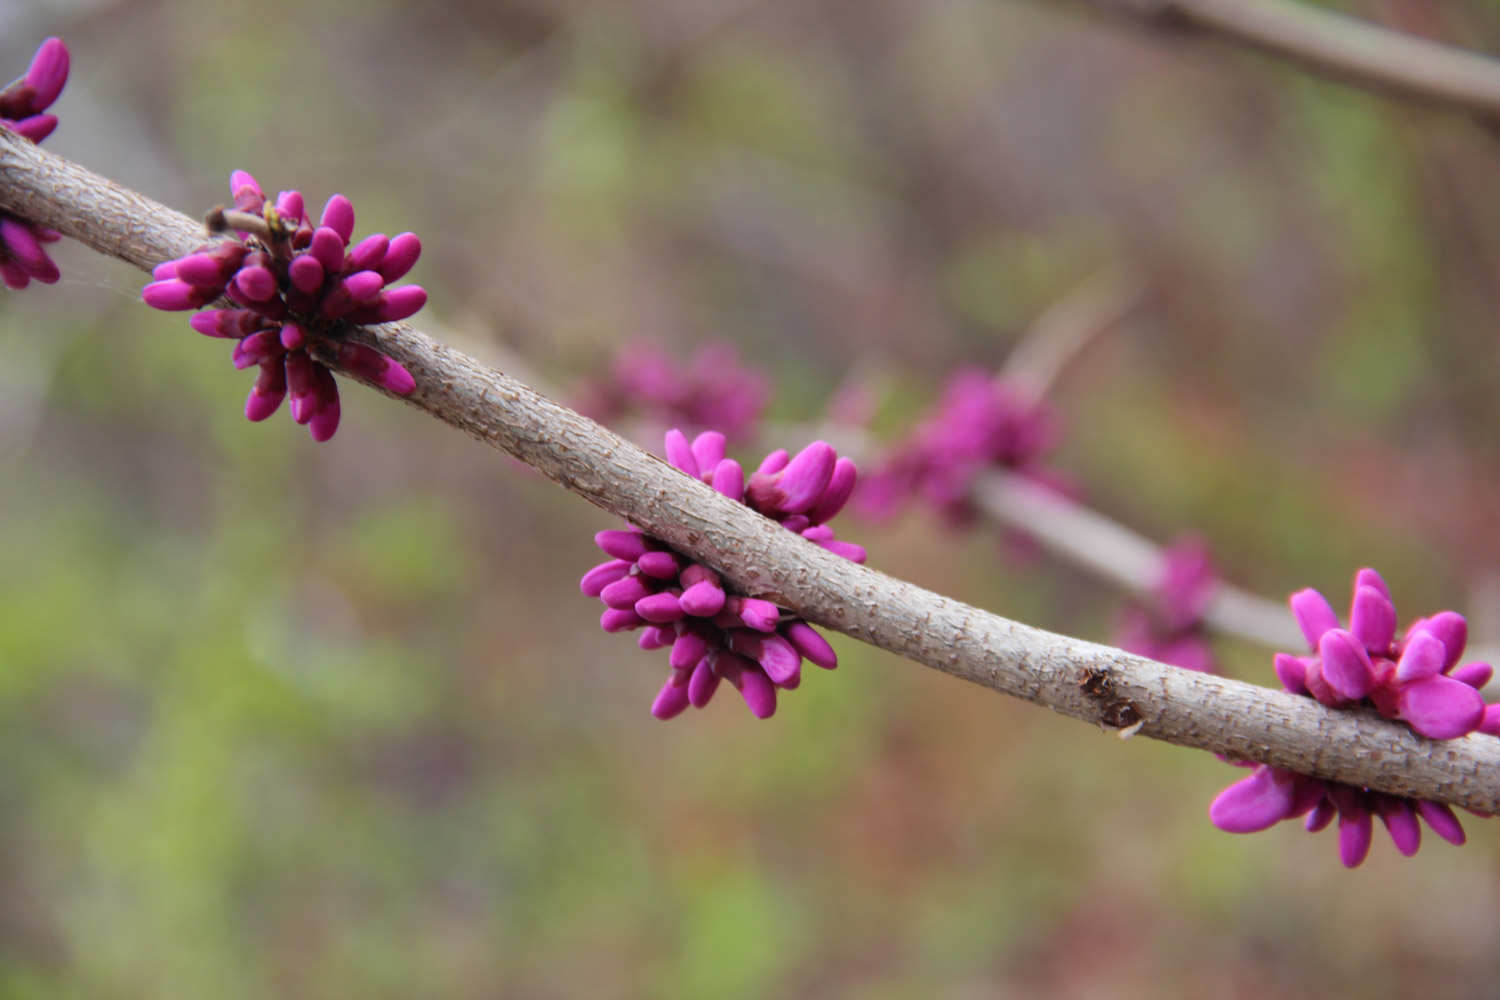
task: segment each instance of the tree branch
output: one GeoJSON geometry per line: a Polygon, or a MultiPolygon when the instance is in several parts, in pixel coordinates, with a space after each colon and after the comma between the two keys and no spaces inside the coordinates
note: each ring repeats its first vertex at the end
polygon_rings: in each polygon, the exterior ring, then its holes
{"type": "MultiPolygon", "coordinates": [[[[744,592],[769,599],[813,621],[963,679],[1095,724],[1352,784],[1494,812],[1500,810],[1500,740],[1481,735],[1435,744],[1369,712],[1328,710],[1311,699],[1164,665],[1113,649],[1012,622],[837,557],[716,492],[580,415],[404,324],[389,324],[352,333],[407,366],[418,386],[404,401],[526,462],[553,480],[717,570],[744,592]]],[[[144,269],[190,252],[204,240],[203,228],[191,219],[0,130],[0,206],[144,269]]]]}
{"type": "Polygon", "coordinates": [[[1286,0],[1086,0],[1091,6],[1171,26],[1196,29],[1257,48],[1300,65],[1313,72],[1370,89],[1422,102],[1463,110],[1492,122],[1500,122],[1500,60],[1396,32],[1341,14],[1286,0]]]}

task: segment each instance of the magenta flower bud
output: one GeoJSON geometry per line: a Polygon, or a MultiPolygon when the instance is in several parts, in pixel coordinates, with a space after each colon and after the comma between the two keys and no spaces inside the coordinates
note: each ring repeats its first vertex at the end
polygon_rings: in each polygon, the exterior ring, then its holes
{"type": "Polygon", "coordinates": [[[8,252],[25,269],[29,271],[44,266],[48,258],[29,225],[10,215],[0,213],[0,252],[8,252]]]}
{"type": "Polygon", "coordinates": [[[755,666],[740,669],[728,677],[739,690],[746,704],[757,718],[765,719],[771,717],[776,709],[776,689],[766,674],[755,666]]]}
{"type": "Polygon", "coordinates": [[[403,366],[368,346],[352,342],[342,342],[339,347],[337,356],[339,364],[349,371],[378,385],[398,395],[407,395],[415,389],[415,380],[403,366]]]}
{"type": "Polygon", "coordinates": [[[245,408],[245,416],[249,421],[258,422],[268,418],[280,405],[286,394],[286,383],[284,366],[280,357],[263,363],[260,367],[260,373],[247,398],[245,408]]]}
{"type": "Polygon", "coordinates": [[[336,383],[332,383],[330,373],[330,382],[334,387],[332,396],[324,396],[308,424],[309,433],[315,442],[321,443],[331,439],[337,429],[341,416],[341,405],[337,395],[336,383]]]}
{"type": "Polygon", "coordinates": [[[1442,611],[1413,625],[1407,638],[1418,631],[1430,633],[1444,644],[1446,654],[1440,671],[1446,672],[1456,664],[1462,655],[1467,643],[1467,624],[1464,616],[1452,611],[1442,611]]]}
{"type": "Polygon", "coordinates": [[[662,721],[668,720],[680,714],[689,706],[689,693],[686,685],[678,685],[670,678],[660,690],[651,707],[651,714],[662,721]]]}
{"type": "MultiPolygon", "coordinates": [[[[346,270],[352,271],[379,270],[390,243],[389,239],[383,233],[376,233],[367,237],[350,249],[346,263],[346,270]]],[[[391,280],[381,274],[382,285],[391,280]]]]}
{"type": "Polygon", "coordinates": [[[1377,571],[1371,568],[1363,568],[1356,572],[1354,584],[1356,590],[1364,585],[1373,588],[1388,600],[1392,599],[1388,585],[1377,571]]]}
{"type": "Polygon", "coordinates": [[[1384,656],[1389,650],[1395,636],[1397,621],[1394,605],[1388,596],[1372,586],[1362,585],[1356,589],[1351,608],[1349,631],[1372,653],[1384,656]]]}
{"type": "Polygon", "coordinates": [[[633,610],[609,608],[601,616],[600,620],[601,628],[607,632],[627,631],[646,624],[645,620],[639,617],[633,610]]]}
{"type": "Polygon", "coordinates": [[[40,110],[50,106],[58,97],[67,79],[70,65],[69,51],[61,40],[55,37],[50,37],[44,41],[35,54],[24,78],[24,83],[32,92],[31,103],[35,109],[40,110]]]}
{"type": "Polygon", "coordinates": [[[1322,661],[1321,670],[1322,677],[1340,698],[1352,701],[1361,699],[1370,692],[1374,685],[1374,671],[1365,647],[1355,635],[1343,629],[1333,629],[1324,633],[1317,644],[1322,661]]]}
{"type": "Polygon", "coordinates": [[[391,284],[404,277],[421,255],[421,242],[413,233],[407,232],[392,238],[386,250],[382,261],[377,268],[381,273],[387,284],[391,284]]]}
{"type": "Polygon", "coordinates": [[[722,610],[726,600],[726,595],[723,589],[712,580],[702,580],[687,587],[680,596],[680,603],[684,612],[691,616],[710,618],[716,615],[722,610]]]}
{"type": "Polygon", "coordinates": [[[1209,816],[1214,826],[1229,833],[1251,833],[1266,829],[1290,815],[1294,797],[1294,786],[1287,773],[1263,765],[1256,768],[1250,776],[1232,784],[1219,793],[1210,805],[1209,816]]]}
{"type": "Polygon", "coordinates": [[[1466,841],[1466,835],[1459,821],[1450,807],[1442,803],[1419,799],[1414,801],[1416,811],[1436,834],[1455,846],[1462,846],[1466,841]]]}
{"type": "Polygon", "coordinates": [[[275,274],[265,267],[251,265],[240,268],[232,280],[232,285],[241,296],[253,303],[265,302],[277,295],[279,288],[275,274]]]}
{"type": "Polygon", "coordinates": [[[231,359],[236,369],[244,369],[281,356],[284,352],[279,342],[279,330],[265,330],[245,337],[236,343],[231,359]]]}
{"type": "Polygon", "coordinates": [[[623,578],[628,574],[631,563],[620,558],[596,566],[585,574],[580,581],[580,590],[586,597],[600,597],[605,587],[623,578]]]}
{"type": "Polygon", "coordinates": [[[695,707],[702,708],[708,704],[719,685],[721,679],[708,658],[701,658],[692,670],[687,689],[689,702],[695,707]]]}
{"type": "Polygon", "coordinates": [[[800,675],[801,656],[793,644],[783,637],[774,634],[756,638],[759,649],[752,654],[772,682],[778,686],[794,686],[800,675]]]}
{"type": "Polygon", "coordinates": [[[232,172],[230,180],[231,195],[236,208],[243,211],[258,212],[264,203],[266,197],[254,177],[245,171],[236,169],[232,172]]]}
{"type": "Polygon", "coordinates": [[[837,655],[826,639],[811,626],[804,622],[799,621],[791,624],[784,629],[784,635],[793,645],[802,657],[824,669],[834,669],[837,665],[837,655]]]}
{"type": "Polygon", "coordinates": [[[675,553],[665,550],[643,552],[637,561],[640,571],[647,576],[661,580],[673,580],[677,578],[682,566],[681,560],[675,553]]]}
{"type": "Polygon", "coordinates": [[[709,653],[709,644],[703,636],[693,631],[683,631],[678,637],[672,648],[668,664],[675,670],[685,670],[691,668],[702,660],[709,653]]]}
{"type": "Polygon", "coordinates": [[[1402,683],[1408,683],[1438,674],[1442,671],[1447,649],[1438,638],[1429,632],[1421,631],[1413,634],[1407,641],[1395,671],[1395,681],[1402,683]]]}
{"type": "Polygon", "coordinates": [[[665,439],[666,456],[671,465],[690,476],[698,479],[700,472],[696,457],[686,437],[680,430],[674,428],[666,432],[665,439]]]}
{"type": "Polygon", "coordinates": [[[279,192],[275,205],[277,214],[294,225],[305,218],[305,204],[302,194],[294,189],[279,192]]]}
{"type": "Polygon", "coordinates": [[[374,304],[363,307],[351,315],[351,320],[360,323],[373,323],[394,322],[406,319],[418,312],[425,304],[428,295],[421,286],[408,285],[386,290],[379,295],[374,304]]]}
{"type": "Polygon", "coordinates": [[[1306,663],[1300,658],[1284,653],[1276,653],[1274,657],[1274,668],[1278,678],[1287,691],[1294,694],[1307,694],[1308,690],[1305,681],[1307,669],[1306,663]]]}
{"type": "Polygon", "coordinates": [[[335,230],[342,243],[346,246],[352,236],[355,220],[352,203],[343,195],[335,194],[327,201],[318,225],[335,230]]]}
{"type": "Polygon", "coordinates": [[[1500,736],[1500,703],[1487,705],[1478,730],[1493,736],[1500,736]]]}
{"type": "Polygon", "coordinates": [[[1304,825],[1306,830],[1311,833],[1318,832],[1328,827],[1338,816],[1338,811],[1332,800],[1325,797],[1308,814],[1304,825]]]}
{"type": "Polygon", "coordinates": [[[755,474],[771,476],[785,469],[790,461],[790,453],[784,449],[777,449],[766,456],[756,470],[755,474]]]}
{"type": "Polygon", "coordinates": [[[628,575],[603,587],[598,597],[609,607],[619,609],[634,609],[637,602],[653,593],[652,588],[637,575],[628,575]]]}
{"type": "Polygon", "coordinates": [[[240,338],[266,327],[268,323],[257,313],[247,310],[217,309],[199,312],[190,317],[189,324],[194,330],[206,336],[218,338],[240,338]]]}
{"type": "Polygon", "coordinates": [[[807,515],[813,524],[822,524],[831,519],[841,511],[851,496],[857,480],[857,468],[852,459],[843,457],[838,458],[825,491],[807,515]]]}
{"type": "Polygon", "coordinates": [[[857,544],[835,539],[829,539],[816,542],[822,547],[833,553],[858,564],[863,564],[867,558],[867,553],[864,547],[857,544]]]}
{"type": "Polygon", "coordinates": [[[753,629],[764,632],[773,632],[779,622],[780,612],[776,605],[771,602],[754,598],[744,598],[737,611],[738,616],[743,623],[753,629]]]}
{"type": "Polygon", "coordinates": [[[1316,650],[1322,634],[1338,627],[1338,619],[1331,606],[1321,593],[1311,588],[1307,588],[1292,595],[1289,602],[1293,613],[1311,649],[1316,650]]]}
{"type": "Polygon", "coordinates": [[[682,618],[685,613],[676,595],[669,592],[659,592],[642,598],[635,603],[634,608],[636,614],[646,621],[659,624],[674,622],[682,618]]]}
{"type": "Polygon", "coordinates": [[[142,300],[154,308],[169,311],[180,311],[200,308],[214,300],[218,296],[215,292],[195,286],[177,279],[169,279],[150,283],[142,289],[142,300]]]}
{"type": "Polygon", "coordinates": [[[1453,669],[1449,676],[1458,681],[1480,690],[1487,685],[1493,676],[1493,668],[1489,663],[1475,662],[1453,669]]]}
{"type": "Polygon", "coordinates": [[[344,250],[345,242],[335,230],[325,226],[321,226],[314,231],[307,253],[316,260],[327,274],[337,274],[341,272],[345,255],[344,250]]]}
{"type": "Polygon", "coordinates": [[[58,118],[51,114],[38,114],[16,121],[10,126],[10,130],[34,143],[40,143],[54,131],[58,123],[58,118]]]}
{"type": "Polygon", "coordinates": [[[725,459],[726,443],[725,435],[716,431],[703,431],[692,441],[691,450],[700,476],[715,470],[719,463],[725,459]]]}
{"type": "Polygon", "coordinates": [[[384,282],[378,272],[366,270],[356,272],[345,277],[342,282],[343,286],[349,293],[353,301],[359,305],[367,304],[380,294],[384,282]]]}
{"type": "Polygon", "coordinates": [[[1353,804],[1347,812],[1340,804],[1338,825],[1340,858],[1342,864],[1347,868],[1357,868],[1367,857],[1373,837],[1373,818],[1368,809],[1353,804]]]}
{"type": "Polygon", "coordinates": [[[649,550],[648,538],[640,532],[621,530],[604,530],[595,534],[594,541],[601,550],[617,559],[634,562],[649,550]]]}
{"type": "Polygon", "coordinates": [[[1473,687],[1451,677],[1439,674],[1415,681],[1400,688],[1398,702],[1400,716],[1422,735],[1437,740],[1454,739],[1472,732],[1481,725],[1486,709],[1483,699],[1473,687]]]}
{"type": "Polygon", "coordinates": [[[1374,800],[1375,809],[1400,853],[1408,857],[1413,856],[1420,847],[1421,831],[1415,812],[1409,800],[1387,795],[1375,795],[1374,800]]]}
{"type": "Polygon", "coordinates": [[[305,294],[312,295],[319,291],[325,278],[325,269],[317,256],[310,252],[295,255],[288,266],[288,275],[292,286],[305,294]]]}
{"type": "Polygon", "coordinates": [[[301,325],[296,323],[286,323],[281,326],[279,340],[283,348],[288,351],[295,351],[300,350],[305,346],[307,339],[305,331],[301,325]]]}
{"type": "Polygon", "coordinates": [[[711,481],[711,485],[714,490],[736,501],[742,501],[744,497],[744,479],[743,470],[739,463],[731,459],[724,459],[715,467],[711,481]]]}
{"type": "Polygon", "coordinates": [[[176,270],[177,260],[170,260],[157,265],[151,272],[153,281],[164,281],[177,277],[176,270]]]}
{"type": "Polygon", "coordinates": [[[291,410],[294,421],[300,424],[307,424],[315,413],[317,402],[314,368],[314,363],[303,350],[287,353],[285,360],[285,366],[290,397],[291,410]]]}
{"type": "Polygon", "coordinates": [[[645,626],[640,631],[637,638],[637,644],[642,650],[649,651],[670,646],[675,640],[675,634],[668,628],[653,626],[645,626]]]}

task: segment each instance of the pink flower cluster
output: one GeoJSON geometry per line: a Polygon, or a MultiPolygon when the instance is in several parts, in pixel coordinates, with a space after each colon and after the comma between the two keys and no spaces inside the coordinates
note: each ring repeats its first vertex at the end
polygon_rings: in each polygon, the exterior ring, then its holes
{"type": "Polygon", "coordinates": [[[765,408],[768,392],[767,380],[761,372],[743,365],[734,347],[726,343],[707,344],[698,348],[690,358],[682,359],[658,347],[640,343],[627,345],[616,358],[609,377],[588,382],[579,394],[578,409],[596,420],[607,423],[631,412],[640,412],[664,425],[694,429],[716,428],[732,441],[749,435],[765,408]]]}
{"type": "MultiPolygon", "coordinates": [[[[775,713],[777,689],[791,690],[800,684],[802,659],[831,670],[838,664],[834,650],[812,626],[768,601],[730,592],[719,574],[634,528],[598,532],[594,541],[611,559],[585,573],[579,586],[585,595],[599,598],[606,606],[600,624],[607,633],[641,629],[638,643],[644,650],[668,648],[672,672],[651,707],[656,718],[671,719],[690,706],[703,708],[725,679],[738,690],[755,716],[765,718],[775,713]]],[[[691,442],[676,428],[666,434],[666,454],[672,465],[836,554],[862,563],[867,555],[861,546],[835,539],[827,522],[843,508],[854,488],[858,472],[852,460],[839,457],[828,443],[817,440],[793,457],[782,449],[770,454],[747,482],[741,465],[725,456],[725,435],[714,430],[701,433],[691,442]]]]}
{"type": "MultiPolygon", "coordinates": [[[[1369,705],[1388,718],[1404,720],[1419,734],[1434,740],[1454,739],[1478,731],[1500,736],[1500,704],[1487,706],[1477,690],[1490,680],[1492,667],[1482,662],[1458,666],[1468,638],[1464,617],[1448,610],[1416,621],[1397,640],[1397,617],[1386,583],[1373,569],[1361,569],[1356,576],[1348,629],[1342,628],[1329,602],[1316,590],[1306,589],[1291,596],[1291,608],[1314,653],[1309,656],[1275,655],[1276,672],[1285,688],[1336,708],[1369,705]]],[[[1453,811],[1443,803],[1406,799],[1259,764],[1249,776],[1223,790],[1210,807],[1210,820],[1224,831],[1241,833],[1261,831],[1284,819],[1305,815],[1308,831],[1322,830],[1338,818],[1341,861],[1350,868],[1362,863],[1370,847],[1374,816],[1380,816],[1399,852],[1410,857],[1420,846],[1420,816],[1439,836],[1457,845],[1465,842],[1463,829],[1453,811]]]]}
{"type": "MultiPolygon", "coordinates": [[[[57,116],[43,112],[56,100],[67,80],[70,64],[69,52],[59,38],[46,39],[36,52],[26,74],[0,92],[0,126],[39,144],[54,130],[58,122],[57,116]]],[[[58,281],[61,273],[41,245],[61,239],[57,232],[0,210],[0,281],[12,289],[24,289],[32,279],[49,285],[58,281]]]]}
{"type": "Polygon", "coordinates": [[[1116,635],[1116,644],[1122,648],[1157,661],[1200,672],[1217,673],[1214,656],[1205,634],[1203,615],[1218,583],[1206,543],[1197,538],[1187,538],[1174,543],[1163,552],[1161,575],[1147,605],[1129,607],[1121,616],[1116,635]]]}
{"type": "Polygon", "coordinates": [[[235,229],[237,237],[209,244],[185,257],[159,265],[141,297],[154,308],[173,311],[196,310],[226,296],[236,307],[208,309],[191,317],[192,328],[207,336],[236,340],[232,361],[237,369],[259,366],[259,374],[246,402],[245,415],[251,422],[267,419],[290,392],[290,415],[320,443],[333,436],[340,418],[339,395],[332,371],[313,356],[312,347],[320,348],[340,366],[400,396],[412,392],[416,382],[402,365],[369,347],[344,339],[347,325],[404,320],[425,305],[426,291],[419,286],[385,287],[403,277],[417,261],[422,247],[415,234],[374,234],[349,247],[355,224],[353,205],[339,193],[329,198],[316,227],[306,214],[302,195],[296,191],[281,191],[273,204],[250,174],[237,170],[230,176],[234,211],[222,213],[225,227],[235,229]]]}
{"type": "Polygon", "coordinates": [[[949,379],[934,410],[916,426],[907,438],[893,448],[884,464],[867,482],[862,494],[861,509],[872,516],[889,516],[908,496],[918,496],[935,506],[955,524],[965,524],[975,515],[968,495],[976,475],[995,466],[1025,474],[1067,493],[1066,486],[1041,467],[1040,460],[1057,442],[1060,428],[1050,409],[1018,389],[998,381],[993,374],[979,369],[963,369],[949,379]]]}

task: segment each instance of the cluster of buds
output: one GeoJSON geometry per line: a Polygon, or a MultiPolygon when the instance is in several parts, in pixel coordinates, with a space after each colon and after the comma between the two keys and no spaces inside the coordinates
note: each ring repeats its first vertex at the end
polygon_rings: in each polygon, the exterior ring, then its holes
{"type": "Polygon", "coordinates": [[[417,285],[386,288],[408,272],[420,255],[421,243],[414,234],[368,236],[351,247],[355,213],[348,199],[337,193],[329,199],[316,226],[306,214],[301,192],[283,190],[272,203],[249,173],[236,170],[231,177],[232,209],[217,209],[208,216],[211,232],[233,231],[235,236],[205,245],[188,256],[159,265],[141,295],[148,305],[168,311],[200,310],[224,296],[234,307],[205,309],[189,320],[194,329],[206,336],[236,340],[232,361],[238,369],[259,366],[259,375],[246,402],[245,416],[254,422],[269,418],[289,392],[292,419],[307,426],[314,440],[325,441],[336,431],[340,414],[338,391],[331,369],[313,356],[316,349],[343,368],[401,396],[416,388],[412,376],[397,362],[364,345],[346,339],[348,326],[408,319],[426,303],[426,291],[417,285]]]}
{"type": "Polygon", "coordinates": [[[1199,672],[1217,673],[1213,652],[1206,636],[1203,617],[1218,584],[1218,578],[1211,561],[1206,543],[1197,538],[1186,538],[1171,545],[1163,552],[1159,579],[1150,594],[1148,603],[1127,608],[1121,616],[1116,631],[1116,643],[1120,648],[1164,663],[1199,672]]]}
{"type": "Polygon", "coordinates": [[[922,420],[907,438],[893,448],[883,466],[867,482],[861,498],[861,509],[873,517],[888,516],[909,496],[917,496],[934,505],[949,521],[962,526],[975,516],[969,494],[976,476],[990,468],[1001,468],[1024,474],[1066,493],[1068,488],[1040,465],[1041,459],[1057,444],[1060,428],[1050,409],[1022,389],[997,380],[993,374],[977,369],[964,369],[950,378],[932,412],[922,420]]]}
{"type": "MultiPolygon", "coordinates": [[[[1489,681],[1493,668],[1484,662],[1458,666],[1468,639],[1464,617],[1449,610],[1415,621],[1397,641],[1397,616],[1385,581],[1372,569],[1361,569],[1356,576],[1348,629],[1341,628],[1330,603],[1314,589],[1301,590],[1290,599],[1292,610],[1314,654],[1310,656],[1276,655],[1275,669],[1286,691],[1312,697],[1332,708],[1369,705],[1388,718],[1403,720],[1421,735],[1434,740],[1455,739],[1477,731],[1500,736],[1500,704],[1487,706],[1477,690],[1489,681]]],[[[1257,765],[1250,776],[1224,789],[1210,807],[1211,822],[1227,832],[1257,832],[1285,819],[1306,815],[1306,829],[1317,832],[1338,819],[1341,861],[1350,868],[1362,863],[1370,847],[1374,816],[1380,816],[1400,853],[1410,856],[1420,847],[1419,815],[1441,838],[1462,845],[1465,832],[1451,809],[1439,802],[1406,799],[1352,786],[1322,780],[1266,765],[1257,765]]]]}
{"type": "MultiPolygon", "coordinates": [[[[585,573],[579,586],[585,595],[599,598],[606,606],[600,624],[606,632],[640,630],[638,644],[645,650],[669,648],[670,675],[650,709],[657,718],[670,719],[690,706],[705,707],[723,680],[737,688],[755,716],[765,718],[775,713],[777,688],[791,690],[800,684],[802,659],[829,670],[838,665],[834,650],[812,626],[769,601],[730,592],[720,575],[634,528],[598,532],[594,541],[611,559],[585,573]]],[[[771,453],[747,482],[741,465],[725,456],[725,435],[716,431],[702,432],[691,442],[676,428],[666,435],[666,454],[672,465],[832,552],[861,563],[867,555],[861,546],[835,539],[827,522],[843,508],[854,488],[858,473],[852,460],[838,457],[832,446],[818,440],[793,456],[781,450],[771,453]]]]}
{"type": "Polygon", "coordinates": [[[721,343],[703,345],[685,360],[654,346],[640,343],[627,345],[616,358],[608,377],[588,382],[580,392],[577,408],[598,421],[610,422],[630,413],[639,413],[666,426],[693,429],[716,428],[732,441],[749,435],[765,408],[768,392],[765,375],[744,365],[732,345],[721,343]]]}
{"type": "MultiPolygon", "coordinates": [[[[0,126],[37,144],[52,133],[58,122],[57,116],[43,112],[57,99],[68,77],[70,62],[69,52],[61,40],[54,37],[46,40],[35,54],[25,75],[0,91],[0,126]]],[[[0,210],[0,281],[10,288],[23,289],[33,279],[46,284],[58,282],[61,273],[41,245],[61,238],[55,231],[0,210]]]]}

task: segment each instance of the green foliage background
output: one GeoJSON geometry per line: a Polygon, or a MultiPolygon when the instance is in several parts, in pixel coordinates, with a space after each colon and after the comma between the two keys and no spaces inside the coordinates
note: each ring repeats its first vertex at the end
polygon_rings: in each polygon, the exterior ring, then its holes
{"type": "MultiPolygon", "coordinates": [[[[1381,837],[1363,869],[1342,871],[1331,834],[1220,835],[1206,823],[1206,803],[1235,773],[1209,756],[1104,735],[841,640],[839,671],[813,676],[764,724],[729,698],[666,726],[646,715],[664,664],[593,627],[598,608],[575,589],[608,517],[426,417],[349,387],[339,436],[317,447],[282,414],[257,427],[239,416],[248,383],[221,348],[138,303],[141,274],[61,244],[62,281],[0,302],[0,996],[867,997],[1481,996],[1497,974],[1497,834],[1476,818],[1463,851],[1436,841],[1405,861],[1381,837]]],[[[1035,316],[1102,267],[1127,263],[1160,284],[1144,316],[1092,347],[1056,389],[1071,432],[1058,460],[1098,507],[1162,541],[1187,528],[1209,537],[1230,579],[1273,596],[1316,585],[1340,601],[1355,567],[1377,565],[1407,617],[1451,606],[1470,612],[1478,639],[1500,640],[1495,603],[1500,233],[1494,139],[1456,116],[1387,103],[1250,56],[1038,3],[694,0],[463,3],[113,2],[27,6],[0,12],[0,59],[18,73],[42,36],[63,34],[75,59],[52,148],[190,213],[222,201],[230,169],[249,168],[267,188],[351,196],[362,232],[417,230],[427,249],[414,277],[433,293],[423,327],[473,353],[568,386],[636,338],[680,348],[726,338],[776,380],[775,416],[810,421],[851,372],[888,388],[879,424],[895,429],[957,364],[997,364],[1035,316]]],[[[892,527],[849,524],[876,566],[1013,618],[1106,640],[1119,597],[1097,581],[912,513],[892,527]]],[[[1347,10],[1500,52],[1495,9],[1414,1],[1347,4],[1347,10]]],[[[1267,652],[1225,644],[1229,672],[1270,684],[1267,652]]]]}

